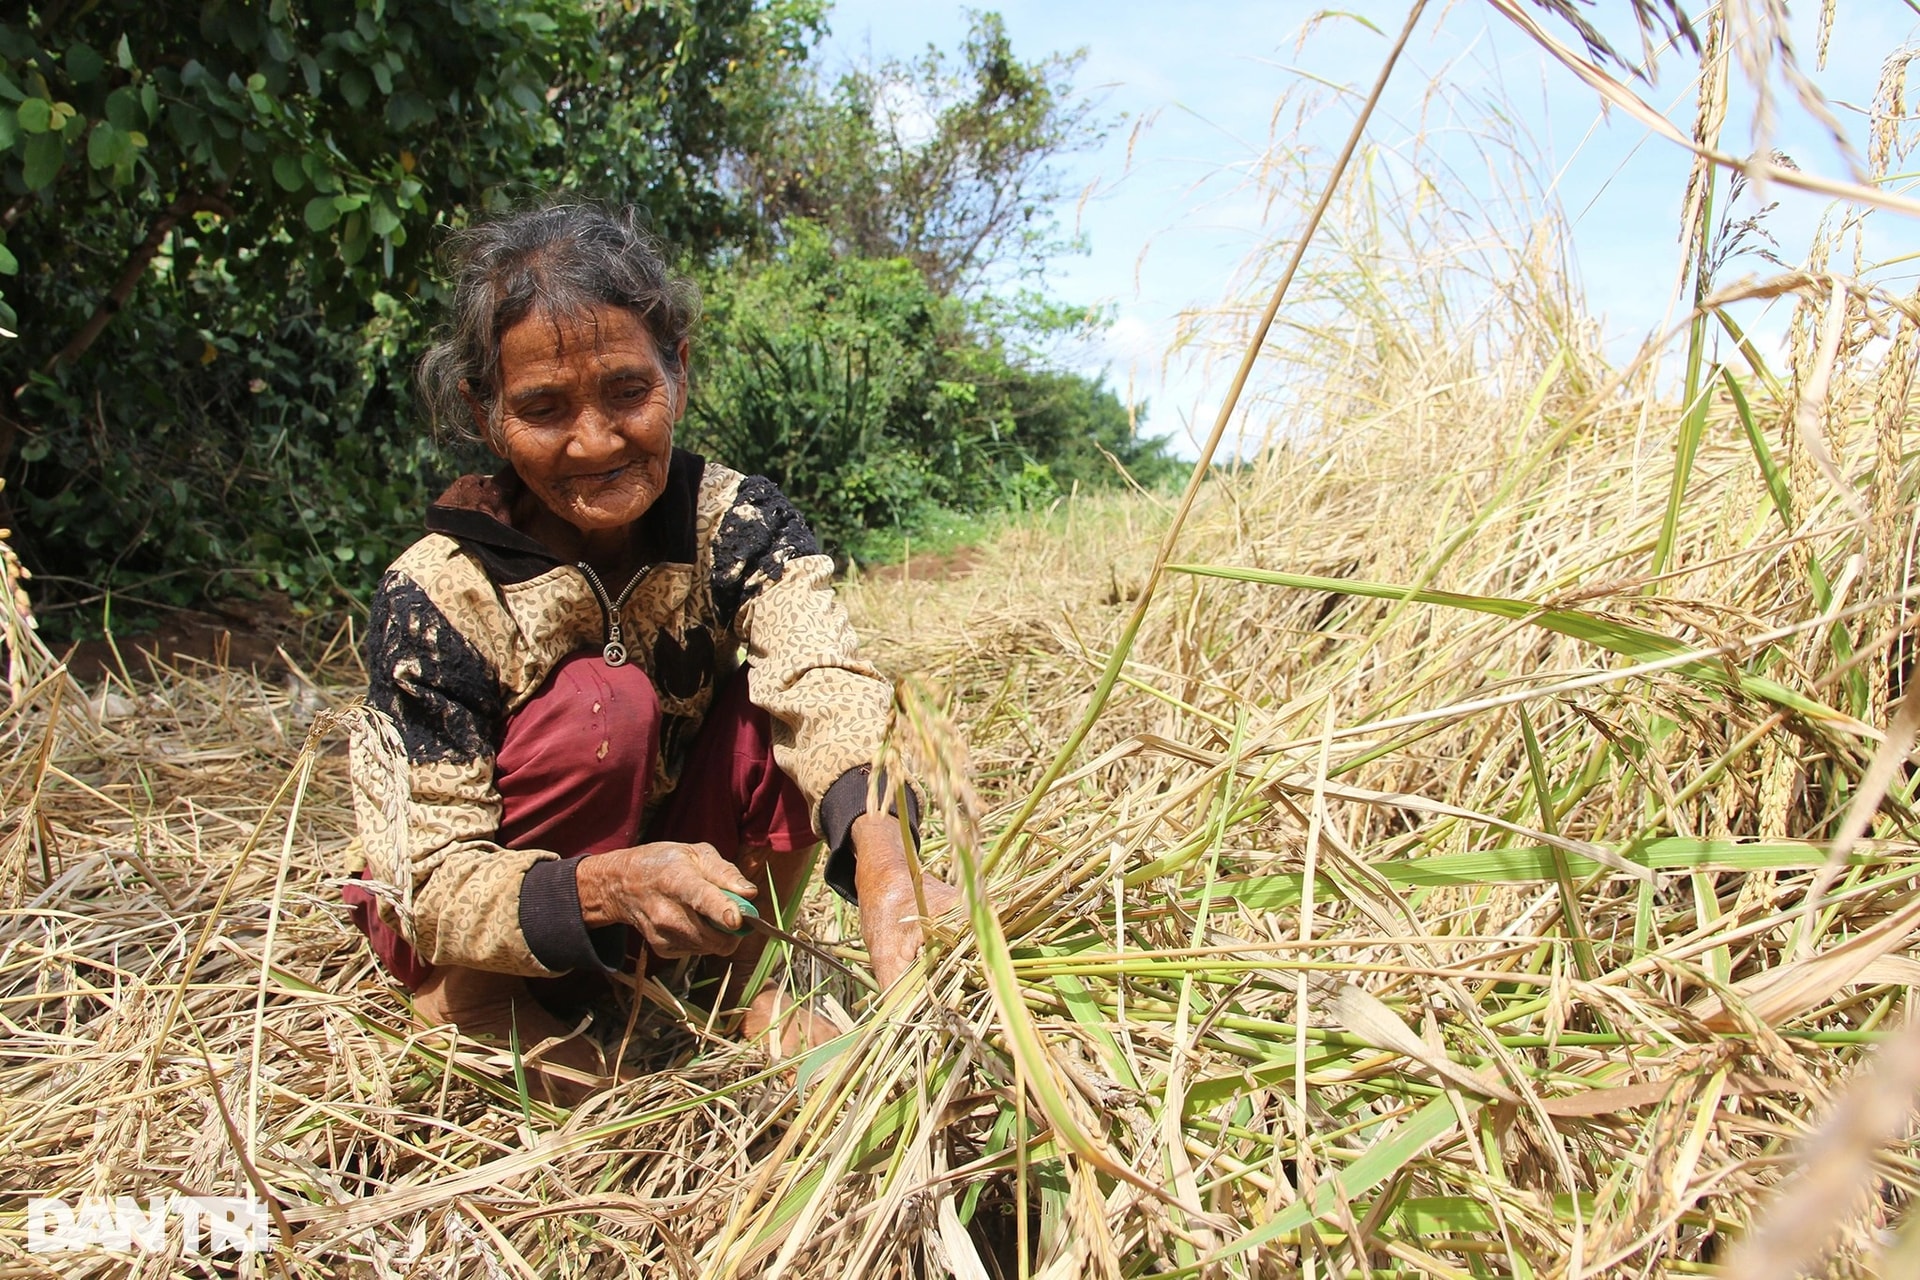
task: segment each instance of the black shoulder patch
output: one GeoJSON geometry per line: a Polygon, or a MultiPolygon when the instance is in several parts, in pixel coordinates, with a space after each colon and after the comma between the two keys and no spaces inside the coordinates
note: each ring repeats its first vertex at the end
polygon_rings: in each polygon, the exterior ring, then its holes
{"type": "Polygon", "coordinates": [[[818,542],[803,518],[772,481],[761,475],[743,479],[731,508],[721,520],[714,543],[711,591],[722,625],[731,628],[740,606],[783,577],[786,564],[795,558],[819,554],[818,542]]]}
{"type": "Polygon", "coordinates": [[[413,764],[471,760],[495,754],[495,735],[505,706],[491,666],[468,638],[453,626],[420,586],[402,573],[388,572],[372,602],[366,645],[367,667],[370,674],[368,704],[393,719],[413,764]]]}

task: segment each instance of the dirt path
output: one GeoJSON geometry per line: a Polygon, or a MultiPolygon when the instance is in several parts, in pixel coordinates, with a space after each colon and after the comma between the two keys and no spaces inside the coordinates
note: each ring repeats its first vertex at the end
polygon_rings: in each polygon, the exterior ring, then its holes
{"type": "Polygon", "coordinates": [[[941,581],[968,576],[977,568],[982,557],[979,548],[970,546],[932,555],[913,555],[903,561],[860,570],[862,578],[877,583],[892,584],[910,580],[927,581],[941,581]]]}

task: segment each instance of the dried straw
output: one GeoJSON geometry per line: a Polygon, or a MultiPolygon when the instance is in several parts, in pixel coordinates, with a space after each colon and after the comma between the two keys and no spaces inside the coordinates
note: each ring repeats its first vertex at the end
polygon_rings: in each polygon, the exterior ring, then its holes
{"type": "MultiPolygon", "coordinates": [[[[335,881],[355,857],[340,727],[362,677],[344,658],[288,684],[191,664],[110,699],[78,697],[2,593],[11,667],[0,752],[0,1275],[737,1276],[1642,1276],[1709,1274],[1758,1213],[1766,1230],[1817,1204],[1823,1239],[1772,1234],[1836,1277],[1913,1258],[1917,1233],[1901,1221],[1920,1174],[1900,1100],[1912,1086],[1911,1041],[1849,1102],[1846,1087],[1905,1014],[1920,874],[1896,685],[1905,688],[1915,529],[1911,311],[1818,266],[1770,287],[1802,298],[1813,338],[1840,284],[1846,322],[1790,381],[1703,355],[1699,417],[1607,366],[1546,230],[1504,263],[1472,262],[1497,287],[1468,299],[1446,255],[1397,267],[1357,185],[1336,209],[1338,253],[1306,271],[1343,323],[1296,323],[1256,401],[1287,422],[1252,460],[1203,484],[1164,585],[1124,641],[1171,514],[1148,495],[1078,497],[987,547],[968,576],[850,585],[847,604],[903,687],[895,745],[938,802],[925,856],[935,872],[973,867],[995,928],[943,922],[920,975],[875,998],[809,955],[786,957],[784,979],[852,1029],[796,1064],[715,1038],[677,973],[654,973],[597,1022],[624,1083],[568,1114],[527,1101],[502,1053],[418,1029],[345,920],[335,881]],[[287,1234],[269,1260],[24,1252],[28,1196],[267,1191],[287,1234]],[[1076,756],[1049,770],[1110,665],[1114,693],[1076,756]],[[1821,430],[1824,468],[1798,437],[1821,430]]],[[[837,956],[860,958],[852,914],[816,893],[798,925],[837,956]]]]}

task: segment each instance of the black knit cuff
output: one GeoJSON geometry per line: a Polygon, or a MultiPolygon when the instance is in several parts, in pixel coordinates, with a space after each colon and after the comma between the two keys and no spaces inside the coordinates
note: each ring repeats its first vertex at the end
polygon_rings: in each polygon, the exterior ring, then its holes
{"type": "MultiPolygon", "coordinates": [[[[871,771],[870,766],[859,766],[844,773],[832,784],[822,799],[819,810],[821,835],[829,850],[823,876],[828,886],[846,900],[857,905],[855,882],[856,857],[851,836],[851,827],[855,820],[866,813],[871,771]]],[[[907,791],[908,825],[917,850],[920,840],[920,815],[918,798],[910,787],[907,791]]],[[[887,813],[897,815],[898,810],[886,775],[881,772],[878,789],[887,813]]]]}
{"type": "Polygon", "coordinates": [[[578,859],[570,858],[537,862],[525,873],[519,898],[518,921],[532,956],[544,967],[559,974],[579,969],[597,972],[617,971],[625,959],[625,926],[615,924],[589,929],[584,922],[577,886],[578,859]]]}

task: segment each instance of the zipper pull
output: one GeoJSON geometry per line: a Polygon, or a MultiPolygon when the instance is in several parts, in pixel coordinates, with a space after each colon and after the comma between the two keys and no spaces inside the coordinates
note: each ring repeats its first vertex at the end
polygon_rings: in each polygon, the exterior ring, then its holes
{"type": "Polygon", "coordinates": [[[630,580],[616,599],[609,599],[603,581],[591,565],[583,560],[577,566],[602,607],[607,625],[607,640],[603,650],[604,661],[611,667],[621,667],[629,661],[629,654],[624,644],[620,613],[640,583],[652,569],[651,565],[643,566],[630,580]]]}

